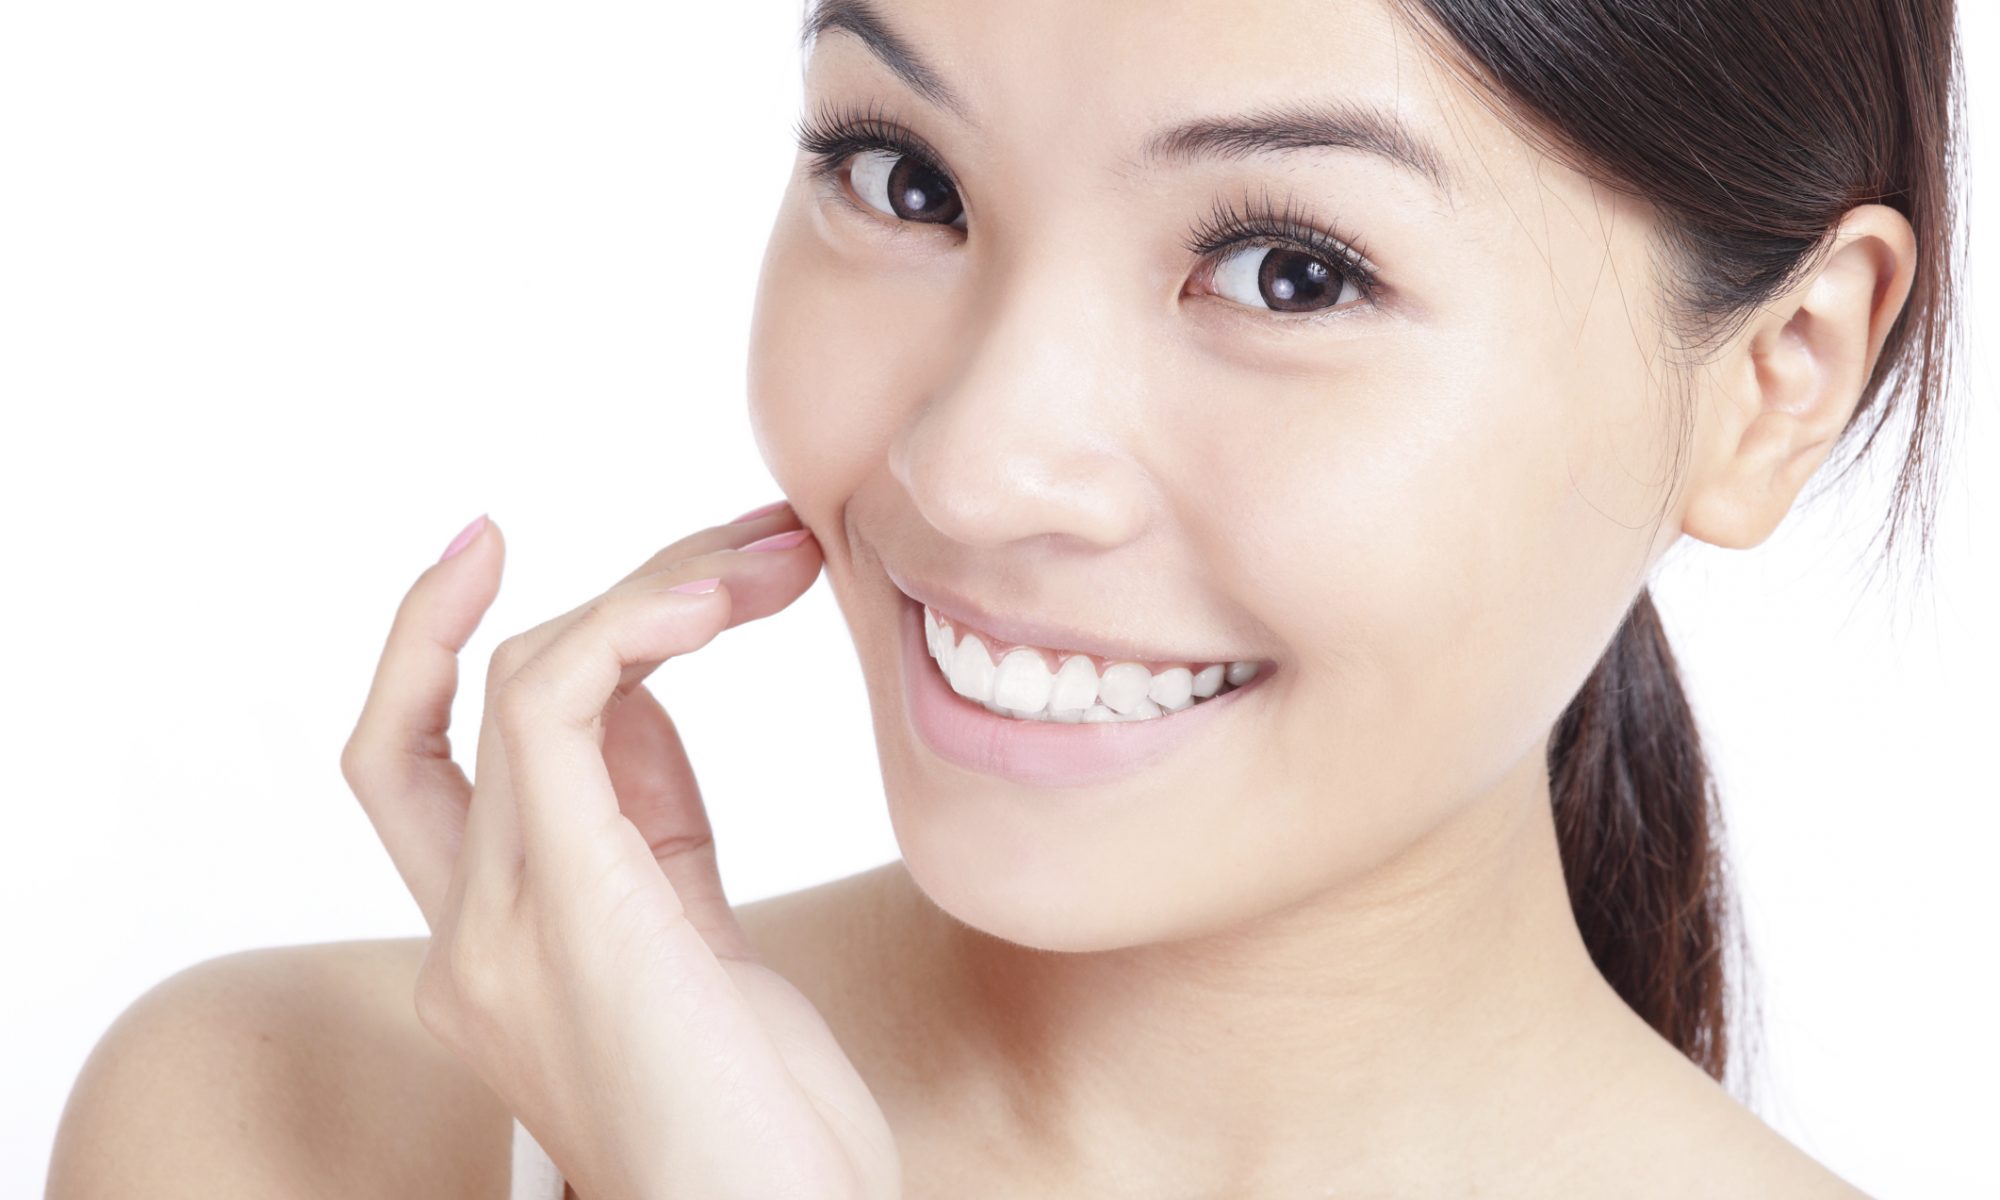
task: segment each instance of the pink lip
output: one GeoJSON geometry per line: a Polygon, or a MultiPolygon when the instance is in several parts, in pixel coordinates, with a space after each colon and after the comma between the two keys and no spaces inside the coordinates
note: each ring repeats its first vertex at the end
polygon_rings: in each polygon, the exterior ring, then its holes
{"type": "Polygon", "coordinates": [[[1001,717],[955,693],[930,658],[923,635],[921,604],[904,595],[900,614],[905,710],[918,737],[938,756],[970,770],[1033,786],[1068,787],[1098,783],[1130,773],[1161,758],[1210,729],[1236,698],[1255,690],[1269,674],[1261,673],[1247,684],[1167,716],[1142,721],[1066,724],[1001,717]]]}

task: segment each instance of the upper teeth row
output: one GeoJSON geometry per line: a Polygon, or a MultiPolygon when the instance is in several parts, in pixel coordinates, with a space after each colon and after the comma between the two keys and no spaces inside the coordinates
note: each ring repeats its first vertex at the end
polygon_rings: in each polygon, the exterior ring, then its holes
{"type": "Polygon", "coordinates": [[[926,604],[923,614],[927,647],[955,692],[998,713],[1063,722],[1113,721],[1145,719],[1184,709],[1229,687],[1248,683],[1258,672],[1260,663],[1248,660],[1212,664],[1167,666],[1156,672],[1139,662],[1108,662],[1101,670],[1090,656],[1076,652],[1062,657],[1057,669],[1049,669],[1057,654],[1033,647],[1013,647],[996,664],[983,638],[972,632],[959,639],[949,622],[937,616],[926,604]]]}

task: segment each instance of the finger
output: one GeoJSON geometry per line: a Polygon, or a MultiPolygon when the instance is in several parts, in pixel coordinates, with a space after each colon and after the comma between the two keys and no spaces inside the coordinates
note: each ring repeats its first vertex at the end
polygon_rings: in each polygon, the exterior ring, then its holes
{"type": "Polygon", "coordinates": [[[747,544],[773,534],[801,527],[796,513],[787,502],[773,512],[752,519],[708,527],[687,536],[659,550],[619,581],[623,583],[662,571],[688,559],[747,544]]]}
{"type": "MultiPolygon", "coordinates": [[[[744,620],[764,616],[790,602],[797,590],[775,604],[768,602],[783,591],[788,568],[795,574],[802,560],[817,557],[817,542],[809,536],[803,546],[770,555],[755,554],[750,562],[733,568],[730,564],[735,549],[801,526],[789,505],[757,519],[709,527],[663,547],[601,594],[522,633],[520,639],[532,654],[604,595],[671,570],[678,581],[722,574],[731,588],[738,617],[744,620]],[[777,587],[756,581],[747,590],[741,582],[745,568],[754,568],[757,577],[775,568],[779,575],[777,587]]],[[[488,675],[488,693],[499,681],[488,675]]],[[[806,564],[816,573],[817,562],[806,564]]]]}
{"type": "Polygon", "coordinates": [[[691,763],[672,719],[650,689],[641,683],[608,713],[602,753],[622,814],[634,825],[682,903],[688,918],[719,958],[759,961],[728,900],[719,871],[712,829],[691,763]]]}
{"type": "Polygon", "coordinates": [[[464,902],[496,910],[510,909],[519,894],[525,861],[523,836],[500,717],[506,685],[552,641],[581,618],[583,612],[621,594],[666,588],[683,581],[670,574],[639,581],[627,581],[580,609],[551,620],[506,640],[494,652],[487,671],[485,706],[476,759],[476,794],[472,799],[457,870],[463,878],[458,897],[464,902]]]}
{"type": "Polygon", "coordinates": [[[512,781],[497,709],[497,692],[490,680],[509,676],[497,652],[488,669],[489,686],[475,757],[475,784],[460,852],[455,866],[450,907],[490,913],[511,911],[518,897],[524,865],[524,851],[512,781]]]}
{"type": "Polygon", "coordinates": [[[729,1108],[744,1096],[758,1097],[756,1112],[728,1112],[725,1122],[748,1122],[744,1128],[825,1118],[803,1091],[764,1022],[764,1011],[739,989],[732,970],[759,970],[755,963],[726,962],[698,928],[636,827],[621,813],[600,740],[606,707],[621,687],[635,693],[644,675],[670,657],[699,649],[730,623],[728,587],[719,585],[713,593],[620,592],[589,610],[519,670],[502,691],[498,713],[527,855],[522,885],[536,892],[541,910],[558,918],[559,943],[577,963],[594,952],[621,966],[640,962],[668,985],[647,996],[660,1036],[646,1040],[646,1059],[676,1078],[719,1082],[687,1100],[706,1108],[729,1108]],[[771,1112],[773,1103],[793,1106],[791,1112],[771,1112]]]}
{"type": "Polygon", "coordinates": [[[701,648],[729,623],[730,595],[726,585],[705,593],[678,593],[667,590],[618,590],[596,603],[525,663],[505,685],[495,703],[517,809],[527,875],[546,870],[558,881],[632,865],[616,860],[635,847],[658,873],[650,853],[621,812],[601,747],[606,708],[669,658],[701,648]]]}
{"type": "Polygon", "coordinates": [[[341,756],[342,771],[427,920],[433,923],[444,897],[464,829],[471,785],[452,757],[448,732],[458,677],[458,657],[497,593],[504,560],[504,540],[497,526],[488,520],[459,553],[424,570],[398,607],[360,715],[341,756]]]}
{"type": "MultiPolygon", "coordinates": [[[[677,561],[672,567],[644,576],[630,576],[594,602],[507,640],[496,653],[487,673],[487,715],[481,734],[477,765],[478,793],[509,797],[509,803],[490,805],[474,799],[460,858],[466,903],[511,905],[520,892],[527,852],[503,734],[498,723],[502,691],[517,674],[591,610],[604,607],[623,595],[654,593],[693,578],[718,577],[729,596],[724,627],[770,614],[790,604],[816,577],[822,561],[815,541],[809,536],[799,544],[774,552],[740,553],[731,545],[677,561]]],[[[600,703],[599,714],[635,687],[659,662],[635,665],[600,703]]],[[[760,531],[753,526],[748,533],[726,536],[728,542],[756,541],[760,531]]],[[[601,775],[607,772],[601,754],[594,770],[601,775]]],[[[683,538],[682,548],[700,543],[683,538]]]]}

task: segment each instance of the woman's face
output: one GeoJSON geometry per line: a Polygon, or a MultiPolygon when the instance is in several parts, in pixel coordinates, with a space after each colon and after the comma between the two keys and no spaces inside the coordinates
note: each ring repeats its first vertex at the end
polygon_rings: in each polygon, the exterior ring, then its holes
{"type": "MultiPolygon", "coordinates": [[[[828,576],[862,656],[891,815],[908,870],[934,901],[966,923],[1029,946],[1089,950],[1212,931],[1359,879],[1413,848],[1476,841],[1522,803],[1545,803],[1545,738],[1680,523],[1667,498],[1679,435],[1644,248],[1650,213],[1536,154],[1439,68],[1378,0],[1269,0],[1157,5],[879,0],[872,9],[929,73],[921,91],[846,27],[821,32],[806,67],[805,108],[817,130],[872,115],[820,179],[802,152],[762,263],[748,376],[752,419],[767,465],[823,548],[828,576]],[[1263,660],[1253,687],[1140,723],[1033,724],[1051,746],[1046,777],[1008,766],[1026,724],[951,696],[953,729],[992,765],[940,754],[912,722],[904,669],[913,603],[896,582],[950,610],[1071,631],[1045,647],[1162,664],[1263,660]],[[1154,138],[1188,122],[1298,116],[1338,107],[1398,121],[1439,176],[1364,147],[1258,150],[1243,136],[1154,138]],[[1150,756],[1113,770],[1095,751],[1132,731],[1157,741],[1150,756]],[[1341,245],[1363,252],[1378,288],[1342,271],[1341,245]],[[927,162],[881,143],[885,127],[936,155],[927,162]]],[[[919,638],[915,666],[937,673],[919,638]]]]}

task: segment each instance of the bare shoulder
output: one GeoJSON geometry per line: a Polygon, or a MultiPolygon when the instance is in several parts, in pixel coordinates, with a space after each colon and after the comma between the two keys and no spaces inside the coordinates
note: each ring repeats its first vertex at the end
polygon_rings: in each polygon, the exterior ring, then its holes
{"type": "Polygon", "coordinates": [[[116,1196],[229,1198],[346,1194],[492,1197],[506,1194],[511,1119],[496,1097],[422,1028],[413,1008],[414,983],[427,938],[339,942],[258,949],[213,958],[175,973],[135,1000],[101,1037],[72,1087],[51,1158],[47,1195],[52,1200],[116,1196]]]}
{"type": "Polygon", "coordinates": [[[1618,1172],[1626,1173],[1626,1194],[1673,1196],[1699,1195],[1724,1200],[1868,1200],[1867,1196],[1778,1132],[1664,1041],[1659,1042],[1656,1062],[1629,1083],[1628,1102],[1612,1106],[1611,1120],[1623,1126],[1604,1143],[1617,1148],[1616,1162],[1604,1164],[1607,1179],[1618,1172]],[[1630,1179],[1634,1172],[1653,1190],[1635,1189],[1630,1179]]]}
{"type": "MultiPolygon", "coordinates": [[[[48,1177],[48,1200],[89,1200],[96,1197],[278,1197],[333,1194],[492,1198],[506,1195],[512,1118],[497,1097],[423,1028],[414,1010],[415,981],[428,938],[337,941],[256,949],[205,960],[171,975],[134,1000],[102,1036],[75,1081],[58,1130],[48,1177]]],[[[874,892],[865,873],[736,907],[747,934],[774,967],[816,1001],[836,1011],[861,1011],[844,980],[856,930],[870,924],[874,892]]]]}
{"type": "Polygon", "coordinates": [[[1738,1191],[1714,1193],[1787,1200],[1870,1200],[1864,1194],[1796,1145],[1713,1083],[1710,1101],[1719,1111],[1714,1119],[1714,1143],[1723,1161],[1734,1161],[1740,1168],[1738,1191]]]}

